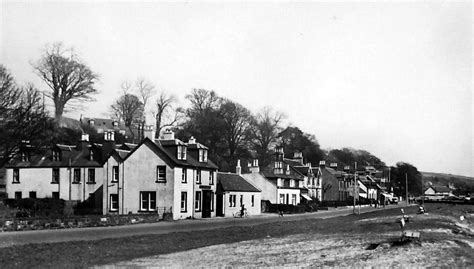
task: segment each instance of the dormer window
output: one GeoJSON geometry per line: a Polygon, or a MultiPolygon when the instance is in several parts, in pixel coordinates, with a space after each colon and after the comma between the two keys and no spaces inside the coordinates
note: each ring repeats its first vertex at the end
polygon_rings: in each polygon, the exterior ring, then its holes
{"type": "Polygon", "coordinates": [[[60,161],[60,155],[59,151],[55,150],[53,150],[52,153],[52,160],[55,161],[60,161]]]}
{"type": "Polygon", "coordinates": [[[277,168],[281,169],[282,167],[282,162],[280,161],[276,161],[275,164],[275,168],[277,168]]]}
{"type": "Polygon", "coordinates": [[[92,149],[89,151],[89,160],[92,161],[94,160],[94,153],[92,149]]]}
{"type": "Polygon", "coordinates": [[[207,150],[203,149],[199,149],[199,162],[207,162],[207,150]]]}
{"type": "Polygon", "coordinates": [[[277,186],[281,187],[282,185],[283,187],[283,179],[279,178],[277,180],[277,186]]]}
{"type": "Polygon", "coordinates": [[[291,179],[293,180],[290,180],[290,187],[295,187],[295,180],[291,179]]]}
{"type": "Polygon", "coordinates": [[[289,165],[287,165],[286,170],[286,175],[290,175],[290,169],[289,165]]]}
{"type": "Polygon", "coordinates": [[[29,162],[29,154],[26,152],[22,152],[21,155],[21,161],[24,162],[29,162]]]}
{"type": "Polygon", "coordinates": [[[186,160],[187,150],[186,146],[179,145],[177,148],[177,159],[182,160],[186,160]]]}

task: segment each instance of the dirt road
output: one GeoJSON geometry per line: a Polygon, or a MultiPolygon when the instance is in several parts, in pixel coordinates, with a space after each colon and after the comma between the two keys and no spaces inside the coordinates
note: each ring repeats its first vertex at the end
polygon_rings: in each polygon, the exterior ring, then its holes
{"type": "MultiPolygon", "coordinates": [[[[237,226],[248,226],[258,224],[269,223],[281,221],[277,214],[263,214],[242,219],[236,218],[220,218],[193,220],[184,220],[168,222],[161,222],[149,224],[140,224],[110,227],[81,228],[75,229],[50,230],[32,231],[10,232],[0,233],[0,248],[17,245],[36,243],[49,243],[88,240],[96,240],[110,238],[118,238],[136,235],[159,234],[164,234],[176,232],[205,230],[237,226]]],[[[348,215],[353,213],[352,207],[342,209],[332,209],[328,211],[320,211],[312,213],[287,215],[283,216],[285,220],[322,219],[348,215]]],[[[384,209],[369,207],[361,207],[361,213],[384,209]]],[[[395,206],[391,206],[387,208],[392,208],[395,206]]]]}

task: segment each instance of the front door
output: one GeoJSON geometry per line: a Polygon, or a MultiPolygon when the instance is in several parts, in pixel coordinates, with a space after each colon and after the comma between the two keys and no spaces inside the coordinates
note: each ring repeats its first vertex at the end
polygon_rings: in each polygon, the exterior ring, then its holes
{"type": "Polygon", "coordinates": [[[221,217],[225,216],[224,215],[223,204],[224,195],[222,194],[216,194],[216,216],[221,217]]]}
{"type": "Polygon", "coordinates": [[[211,216],[212,198],[213,192],[209,190],[203,190],[202,193],[203,193],[202,204],[202,218],[210,218],[211,216]]]}

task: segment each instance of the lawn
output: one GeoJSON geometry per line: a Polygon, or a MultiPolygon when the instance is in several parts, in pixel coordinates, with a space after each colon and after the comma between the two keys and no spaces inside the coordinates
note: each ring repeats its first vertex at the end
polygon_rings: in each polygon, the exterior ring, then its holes
{"type": "Polygon", "coordinates": [[[413,217],[407,225],[407,229],[420,231],[422,235],[420,243],[399,244],[400,228],[396,221],[401,216],[400,209],[396,208],[356,215],[326,219],[314,219],[295,221],[288,221],[283,218],[280,222],[244,227],[235,227],[195,232],[184,232],[159,235],[137,236],[102,240],[47,244],[31,244],[0,249],[0,262],[3,268],[60,267],[87,267],[97,265],[142,266],[164,266],[179,265],[183,267],[212,265],[217,266],[371,266],[468,266],[474,266],[472,206],[436,204],[427,204],[427,215],[416,215],[416,207],[408,208],[405,213],[413,217]],[[467,217],[463,222],[458,219],[461,213],[467,217]]]}

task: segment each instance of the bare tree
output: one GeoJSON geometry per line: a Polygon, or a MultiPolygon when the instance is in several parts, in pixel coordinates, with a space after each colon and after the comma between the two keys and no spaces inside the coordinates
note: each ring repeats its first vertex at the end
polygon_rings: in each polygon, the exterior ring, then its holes
{"type": "Polygon", "coordinates": [[[239,104],[229,100],[225,100],[220,108],[220,113],[222,117],[224,123],[223,125],[224,129],[223,130],[227,147],[229,151],[229,156],[232,160],[238,148],[244,146],[245,139],[249,137],[250,125],[252,120],[252,116],[249,110],[239,104]]]}
{"type": "Polygon", "coordinates": [[[30,84],[25,87],[17,87],[12,76],[4,66],[0,65],[0,159],[0,168],[18,153],[23,141],[30,141],[33,151],[38,149],[51,138],[51,132],[53,128],[52,121],[45,112],[43,103],[41,93],[30,84]]]}
{"type": "Polygon", "coordinates": [[[254,132],[253,130],[254,138],[254,147],[261,160],[260,161],[263,166],[268,165],[270,161],[269,151],[271,146],[276,142],[278,135],[282,128],[280,126],[282,121],[285,117],[284,114],[274,111],[269,107],[264,107],[257,115],[253,124],[254,132]]]}
{"type": "Polygon", "coordinates": [[[146,121],[147,107],[148,100],[152,97],[155,92],[154,90],[155,86],[150,82],[143,78],[138,78],[135,83],[136,91],[143,105],[143,112],[142,119],[140,119],[139,123],[138,121],[139,139],[143,139],[144,137],[144,129],[146,121]]]}
{"type": "Polygon", "coordinates": [[[179,108],[174,109],[173,106],[176,101],[176,99],[173,95],[169,95],[164,92],[162,92],[157,99],[155,105],[154,117],[155,117],[156,130],[155,137],[159,138],[160,133],[164,128],[174,126],[182,117],[182,110],[179,108]]]}
{"type": "Polygon", "coordinates": [[[55,107],[55,118],[58,123],[64,111],[66,104],[71,101],[92,101],[91,95],[97,93],[95,86],[99,76],[95,73],[79,59],[72,49],[65,49],[62,43],[56,43],[46,48],[44,54],[38,62],[32,66],[39,77],[52,89],[46,95],[53,100],[55,107]]]}
{"type": "Polygon", "coordinates": [[[129,130],[131,134],[132,142],[135,138],[135,134],[133,130],[133,124],[137,123],[143,118],[144,108],[143,104],[139,98],[135,95],[130,92],[131,85],[127,82],[123,82],[121,88],[122,86],[123,95],[118,98],[111,107],[113,112],[119,119],[123,121],[125,125],[129,130]]]}

